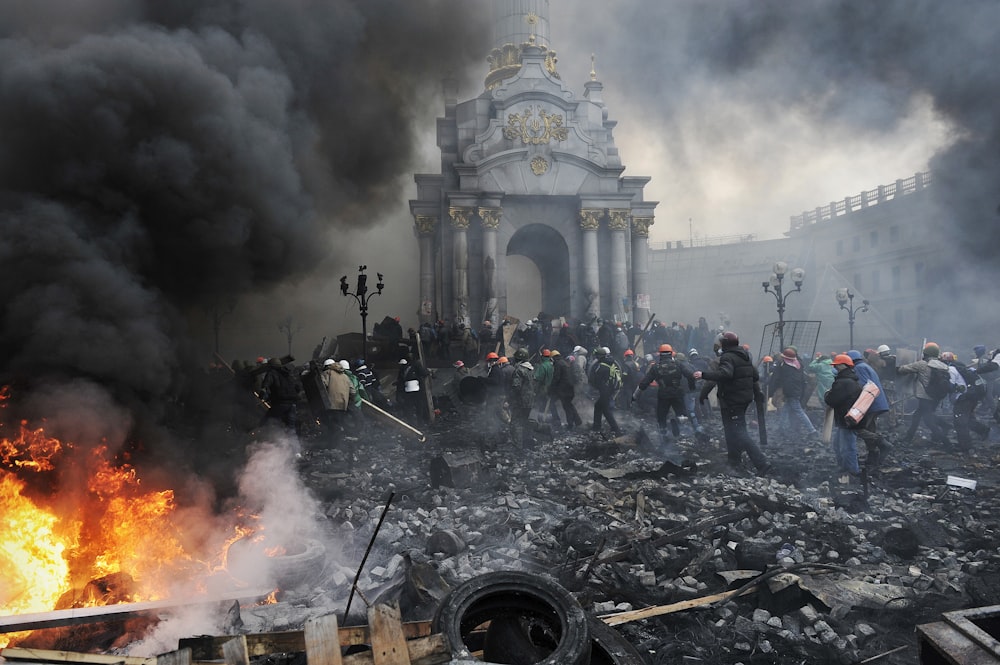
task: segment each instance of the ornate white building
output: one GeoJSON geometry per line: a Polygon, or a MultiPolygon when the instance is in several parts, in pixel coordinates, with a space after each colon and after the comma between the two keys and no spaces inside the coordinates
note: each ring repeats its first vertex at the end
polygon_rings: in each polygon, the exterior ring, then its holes
{"type": "Polygon", "coordinates": [[[420,320],[447,318],[468,323],[488,319],[496,322],[507,314],[508,256],[522,255],[539,268],[542,309],[552,315],[588,320],[593,317],[645,320],[649,313],[648,235],[656,203],[642,198],[648,177],[626,177],[613,137],[615,125],[601,96],[603,87],[593,70],[579,97],[559,78],[556,55],[549,45],[548,0],[493,0],[493,47],[481,95],[459,103],[453,86],[445,85],[445,115],[437,120],[437,143],[441,152],[441,173],[416,175],[417,198],[410,201],[420,253],[420,320]]]}

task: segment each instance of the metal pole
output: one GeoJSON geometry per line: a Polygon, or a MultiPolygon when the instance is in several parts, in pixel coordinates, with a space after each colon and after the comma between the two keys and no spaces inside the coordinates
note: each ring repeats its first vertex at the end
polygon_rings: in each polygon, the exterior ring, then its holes
{"type": "Polygon", "coordinates": [[[779,327],[779,342],[780,348],[778,352],[783,353],[785,348],[784,339],[783,314],[784,312],[784,301],[782,295],[783,276],[778,276],[778,283],[775,288],[776,292],[776,297],[778,305],[779,327]]]}
{"type": "Polygon", "coordinates": [[[362,340],[363,348],[362,357],[364,361],[367,365],[367,328],[366,324],[367,312],[367,302],[361,307],[362,329],[362,340]]]}

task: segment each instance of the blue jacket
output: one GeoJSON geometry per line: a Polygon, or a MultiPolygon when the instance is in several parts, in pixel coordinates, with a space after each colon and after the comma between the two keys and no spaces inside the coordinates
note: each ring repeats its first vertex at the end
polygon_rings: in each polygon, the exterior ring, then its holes
{"type": "Polygon", "coordinates": [[[890,406],[879,378],[874,368],[864,361],[855,361],[854,368],[858,380],[862,387],[870,380],[879,388],[879,394],[874,400],[868,411],[873,414],[879,414],[889,411],[890,406]]]}

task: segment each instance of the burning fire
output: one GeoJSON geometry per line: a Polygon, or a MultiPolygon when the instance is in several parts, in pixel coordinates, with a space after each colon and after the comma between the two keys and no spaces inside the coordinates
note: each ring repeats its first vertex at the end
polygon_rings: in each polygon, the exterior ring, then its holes
{"type": "MultiPolygon", "coordinates": [[[[225,563],[207,564],[188,553],[173,518],[176,508],[173,490],[146,491],[132,465],[113,460],[105,444],[85,453],[70,442],[51,438],[42,427],[33,427],[24,421],[10,436],[0,419],[0,563],[0,615],[34,613],[81,606],[158,600],[169,596],[172,587],[185,580],[191,585],[225,563]],[[95,581],[110,577],[118,581],[112,594],[95,581]]],[[[0,647],[6,646],[24,634],[0,634],[0,647]]],[[[6,406],[9,390],[0,387],[0,410],[6,406]]],[[[242,531],[233,540],[247,536],[242,531]]]]}

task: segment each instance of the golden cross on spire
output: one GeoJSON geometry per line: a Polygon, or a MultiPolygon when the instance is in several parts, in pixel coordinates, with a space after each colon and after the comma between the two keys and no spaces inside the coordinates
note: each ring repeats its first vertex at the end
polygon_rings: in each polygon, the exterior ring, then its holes
{"type": "Polygon", "coordinates": [[[529,12],[526,16],[525,20],[527,24],[531,26],[530,30],[529,41],[530,44],[534,44],[536,40],[535,27],[538,23],[539,19],[537,14],[533,12],[529,12]]]}
{"type": "Polygon", "coordinates": [[[597,81],[596,66],[596,56],[593,52],[591,55],[591,63],[592,65],[590,73],[590,77],[592,81],[597,81]]]}

